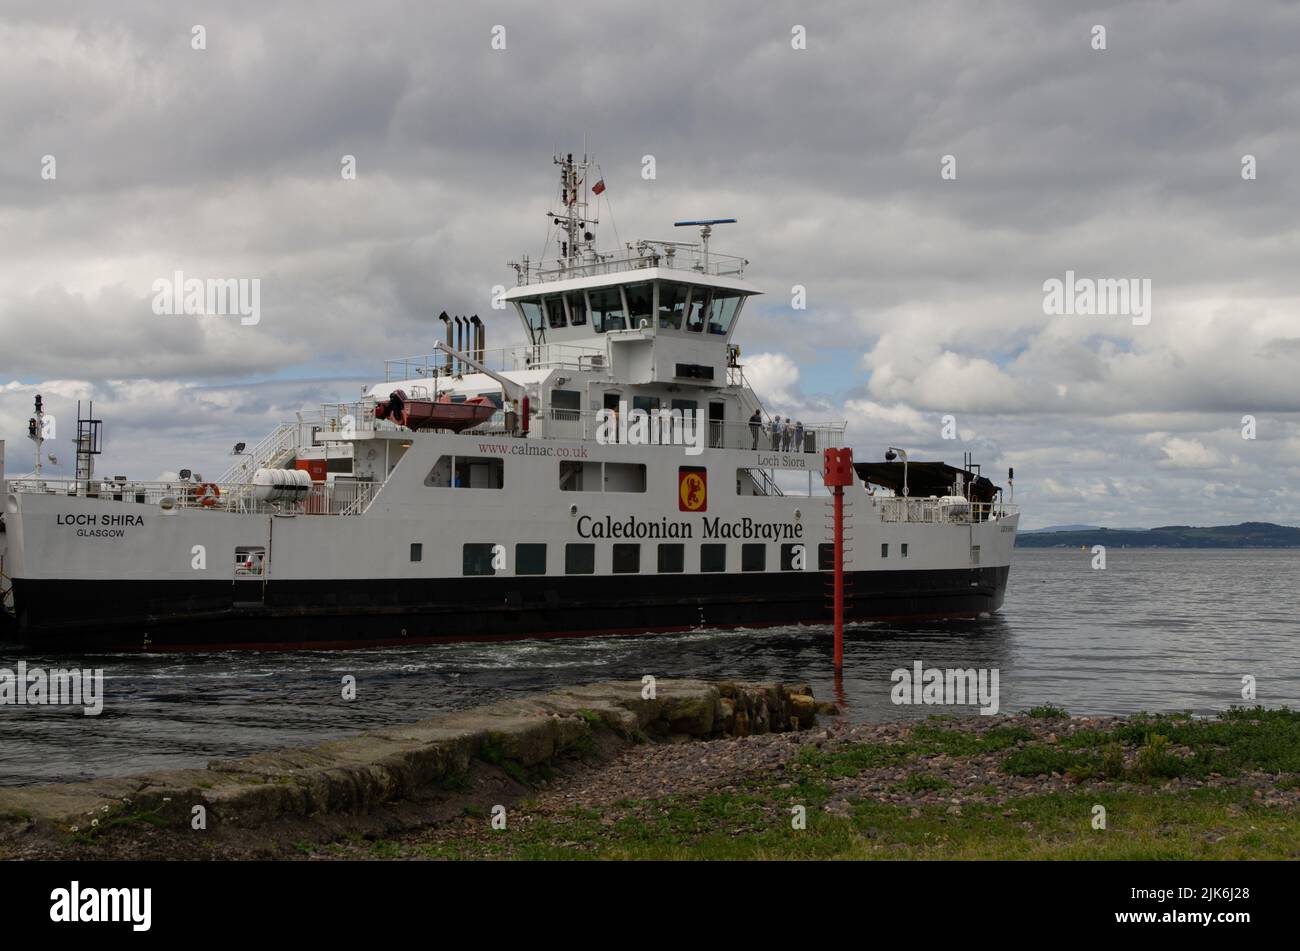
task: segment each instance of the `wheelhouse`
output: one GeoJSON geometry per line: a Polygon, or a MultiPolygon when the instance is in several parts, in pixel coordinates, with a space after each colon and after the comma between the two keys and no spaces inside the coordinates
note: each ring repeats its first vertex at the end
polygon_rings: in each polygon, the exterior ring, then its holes
{"type": "Polygon", "coordinates": [[[514,288],[504,296],[517,310],[531,343],[568,342],[612,332],[629,330],[699,339],[729,340],[737,323],[746,298],[759,292],[741,282],[716,277],[704,282],[687,276],[648,274],[615,281],[588,278],[514,288]]]}

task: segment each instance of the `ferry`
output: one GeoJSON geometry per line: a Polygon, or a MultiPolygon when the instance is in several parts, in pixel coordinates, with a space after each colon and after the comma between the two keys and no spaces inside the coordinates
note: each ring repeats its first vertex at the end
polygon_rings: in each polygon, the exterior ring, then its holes
{"type": "MultiPolygon", "coordinates": [[[[745,278],[748,260],[710,250],[713,229],[733,219],[676,222],[699,231],[683,240],[641,240],[604,253],[594,243],[603,179],[592,157],[556,156],[560,182],[552,220],[555,256],[512,262],[516,282],[493,302],[523,323],[524,345],[488,351],[486,320],[440,314],[432,353],[390,361],[361,396],[286,420],[252,448],[237,444],[229,470],[211,482],[188,470],[164,482],[96,474],[103,424],[78,406],[75,479],[50,479],[41,472],[42,406],[31,419],[37,469],[6,481],[0,442],[0,640],[47,652],[328,648],[829,623],[834,542],[825,450],[844,446],[844,421],[775,421],[746,379],[736,334],[749,300],[762,292],[745,278]]],[[[968,618],[996,611],[1004,600],[1018,520],[1014,506],[969,457],[959,465],[909,459],[905,448],[879,447],[856,454],[852,486],[844,490],[844,618],[850,621],[968,618]]]]}

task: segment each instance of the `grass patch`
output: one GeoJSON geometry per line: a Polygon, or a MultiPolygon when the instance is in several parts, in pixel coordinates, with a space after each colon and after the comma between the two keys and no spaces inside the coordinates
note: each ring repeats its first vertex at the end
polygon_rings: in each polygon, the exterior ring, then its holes
{"type": "Polygon", "coordinates": [[[1114,730],[1113,737],[1126,745],[1139,747],[1139,766],[1145,776],[1156,777],[1175,775],[1203,778],[1213,773],[1234,777],[1249,769],[1280,773],[1300,772],[1300,710],[1255,708],[1234,708],[1215,719],[1195,719],[1185,716],[1140,716],[1114,730]],[[1190,755],[1180,757],[1170,749],[1176,746],[1190,749],[1190,755]],[[1152,739],[1157,736],[1165,738],[1153,744],[1152,739]]]}
{"type": "Polygon", "coordinates": [[[1084,773],[1089,775],[1099,767],[1099,758],[1092,754],[1082,754],[1052,746],[1034,745],[1010,752],[1001,765],[1001,770],[1009,775],[1021,777],[1029,777],[1043,775],[1073,773],[1077,775],[1084,773]]]}
{"type": "Polygon", "coordinates": [[[1068,749],[1096,748],[1105,746],[1114,742],[1112,735],[1103,730],[1091,729],[1083,729],[1059,738],[1059,745],[1068,749]]]}
{"type": "Polygon", "coordinates": [[[1200,790],[1164,795],[1131,793],[1106,795],[1109,830],[1091,829],[1092,808],[1099,796],[1087,791],[1020,798],[1001,805],[966,803],[960,816],[950,815],[942,804],[918,808],[874,801],[858,803],[848,818],[808,808],[806,830],[793,830],[788,802],[744,792],[693,797],[678,796],[634,804],[634,811],[605,824],[592,809],[527,823],[513,823],[506,831],[418,847],[416,854],[440,858],[701,860],[754,859],[1123,859],[1129,860],[1294,858],[1300,855],[1300,829],[1286,810],[1254,805],[1248,790],[1200,790]]]}
{"type": "Polygon", "coordinates": [[[1027,715],[1032,718],[1043,719],[1066,719],[1069,715],[1067,711],[1062,708],[1051,705],[1040,705],[1032,708],[1027,711],[1027,715]]]}
{"type": "Polygon", "coordinates": [[[910,728],[897,742],[825,747],[804,746],[786,766],[724,792],[686,793],[651,800],[628,796],[602,809],[575,808],[539,816],[515,810],[505,831],[479,830],[404,849],[401,855],[459,859],[1125,859],[1129,860],[1300,859],[1300,829],[1292,807],[1264,805],[1250,784],[1194,788],[1162,784],[1171,777],[1256,768],[1277,775],[1277,789],[1300,789],[1300,713],[1254,709],[1202,721],[1186,715],[1136,717],[1108,731],[1088,728],[1047,744],[1025,725],[1001,725],[985,730],[960,728],[969,721],[931,719],[910,728]],[[1000,782],[962,790],[959,811],[948,796],[942,802],[892,801],[863,792],[844,809],[824,810],[836,781],[873,770],[902,767],[894,790],[918,794],[954,788],[922,758],[937,755],[992,758],[1005,776],[1030,777],[1059,773],[1083,782],[1120,779],[1147,787],[1070,786],[1065,792],[1000,798],[1015,791],[1000,782]],[[1108,830],[1092,829],[1092,810],[1097,803],[1106,806],[1108,830]],[[792,828],[793,806],[806,809],[807,829],[792,828]]]}
{"type": "Polygon", "coordinates": [[[1026,726],[1001,726],[977,732],[945,728],[927,721],[911,730],[910,738],[915,752],[923,754],[944,754],[956,756],[968,756],[1002,751],[1036,739],[1036,734],[1026,726]]]}
{"type": "Polygon", "coordinates": [[[924,774],[913,774],[897,787],[899,790],[912,793],[918,793],[932,791],[938,791],[953,788],[953,783],[941,777],[924,774]]]}

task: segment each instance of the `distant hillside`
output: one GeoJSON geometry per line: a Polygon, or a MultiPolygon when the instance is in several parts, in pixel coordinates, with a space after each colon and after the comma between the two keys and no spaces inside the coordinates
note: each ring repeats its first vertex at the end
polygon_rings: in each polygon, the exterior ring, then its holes
{"type": "Polygon", "coordinates": [[[1017,538],[1018,547],[1089,547],[1100,544],[1110,547],[1183,548],[1300,548],[1300,528],[1257,522],[1246,522],[1238,525],[1205,527],[1167,526],[1148,530],[1098,529],[1020,533],[1017,538]]]}
{"type": "Polygon", "coordinates": [[[1098,526],[1079,524],[1068,524],[1064,525],[1047,526],[1042,528],[1022,530],[1019,534],[1038,534],[1056,532],[1091,531],[1101,530],[1098,526]]]}

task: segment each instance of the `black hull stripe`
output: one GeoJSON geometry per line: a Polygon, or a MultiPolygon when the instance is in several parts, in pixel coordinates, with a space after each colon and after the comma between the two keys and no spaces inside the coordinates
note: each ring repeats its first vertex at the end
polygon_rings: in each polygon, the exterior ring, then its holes
{"type": "MultiPolygon", "coordinates": [[[[831,617],[830,573],[765,573],[702,575],[641,575],[432,579],[428,580],[270,581],[263,588],[254,581],[251,592],[235,593],[232,582],[14,581],[17,621],[5,635],[37,650],[189,650],[338,648],[441,642],[644,633],[730,627],[758,627],[797,623],[827,624],[831,617]]],[[[846,575],[846,620],[925,620],[970,617],[996,610],[1002,603],[1009,567],[945,571],[858,572],[846,575]]]]}

